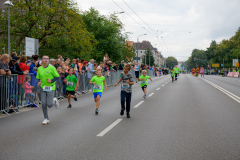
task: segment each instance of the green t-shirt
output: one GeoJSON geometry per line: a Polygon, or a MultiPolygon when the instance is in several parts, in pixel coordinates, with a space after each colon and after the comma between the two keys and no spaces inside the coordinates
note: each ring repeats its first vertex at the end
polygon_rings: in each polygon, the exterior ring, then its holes
{"type": "Polygon", "coordinates": [[[175,75],[175,71],[171,71],[171,77],[174,77],[175,75]]]}
{"type": "Polygon", "coordinates": [[[174,72],[176,73],[179,73],[179,68],[174,68],[174,72]]]}
{"type": "Polygon", "coordinates": [[[104,84],[103,82],[105,81],[105,77],[104,76],[98,77],[97,75],[93,77],[92,76],[91,82],[96,82],[95,86],[94,84],[93,87],[93,93],[102,92],[103,92],[104,84]]]}
{"type": "Polygon", "coordinates": [[[66,79],[67,79],[66,86],[66,90],[69,91],[75,91],[76,83],[78,81],[76,77],[73,75],[71,76],[67,76],[66,79]]]}
{"type": "Polygon", "coordinates": [[[55,86],[55,82],[51,83],[49,83],[47,82],[47,78],[51,80],[56,77],[59,77],[59,75],[57,71],[54,66],[49,65],[45,68],[44,69],[41,65],[38,69],[36,78],[40,80],[41,82],[41,88],[51,91],[51,90],[55,90],[56,84],[55,86]],[[46,87],[49,86],[51,87],[46,87]]]}
{"type": "Polygon", "coordinates": [[[146,85],[148,85],[148,80],[150,77],[146,75],[146,76],[141,75],[139,79],[141,79],[145,78],[145,80],[141,80],[140,86],[142,87],[146,85]]]}

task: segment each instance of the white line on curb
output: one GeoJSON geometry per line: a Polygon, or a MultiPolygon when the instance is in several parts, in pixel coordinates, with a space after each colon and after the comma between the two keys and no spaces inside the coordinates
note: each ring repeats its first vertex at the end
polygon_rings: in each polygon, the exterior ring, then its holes
{"type": "Polygon", "coordinates": [[[150,97],[155,93],[152,93],[148,96],[150,97]]]}
{"type": "Polygon", "coordinates": [[[96,136],[98,137],[102,137],[113,128],[119,123],[123,120],[122,119],[118,119],[113,123],[100,133],[96,136]]]}
{"type": "Polygon", "coordinates": [[[230,92],[215,84],[210,81],[209,81],[205,79],[203,79],[203,80],[211,85],[216,88],[230,97],[239,103],[240,103],[240,97],[239,97],[234,94],[230,92]]]}
{"type": "Polygon", "coordinates": [[[160,90],[160,88],[155,89],[158,90],[160,90]]]}

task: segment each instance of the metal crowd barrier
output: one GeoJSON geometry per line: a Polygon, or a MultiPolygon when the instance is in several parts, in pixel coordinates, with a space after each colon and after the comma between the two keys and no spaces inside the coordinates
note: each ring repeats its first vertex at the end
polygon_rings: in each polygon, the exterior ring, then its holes
{"type": "MultiPolygon", "coordinates": [[[[36,76],[33,74],[28,74],[31,78],[30,85],[33,86],[32,92],[34,95],[34,100],[33,102],[28,101],[30,100],[29,95],[25,94],[24,84],[24,80],[26,76],[26,75],[17,75],[13,74],[7,77],[2,75],[0,75],[0,111],[5,113],[9,115],[8,112],[11,110],[17,113],[18,109],[21,107],[30,107],[34,104],[38,105],[41,100],[40,88],[37,84],[36,76]],[[15,108],[13,109],[8,107],[10,107],[11,106],[15,108]],[[27,101],[31,102],[30,103],[27,103],[27,101]]],[[[85,73],[76,75],[78,79],[79,85],[77,91],[79,93],[85,94],[86,93],[92,90],[92,85],[89,84],[89,83],[91,79],[90,77],[89,79],[86,71],[85,73]]],[[[117,71],[110,71],[110,75],[107,75],[107,72],[103,72],[103,76],[105,76],[107,86],[111,86],[115,85],[118,81],[123,70],[119,70],[117,71]]],[[[63,77],[65,76],[60,74],[60,78],[56,81],[56,86],[55,95],[58,99],[62,99],[66,94],[66,87],[63,81],[65,77],[63,77]]],[[[155,76],[155,71],[151,70],[147,72],[147,75],[151,77],[155,76]]],[[[135,71],[131,70],[130,72],[132,75],[135,82],[135,71]]],[[[94,72],[92,76],[96,75],[94,74],[94,72]]],[[[141,74],[140,72],[139,77],[141,74]]]]}

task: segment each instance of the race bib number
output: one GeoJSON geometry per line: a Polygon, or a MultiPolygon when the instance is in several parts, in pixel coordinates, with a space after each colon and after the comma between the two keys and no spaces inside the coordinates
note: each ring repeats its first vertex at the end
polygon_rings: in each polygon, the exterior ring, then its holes
{"type": "Polygon", "coordinates": [[[101,90],[101,87],[103,86],[99,85],[94,85],[94,89],[97,90],[101,90]]]}
{"type": "Polygon", "coordinates": [[[142,81],[142,84],[146,84],[146,81],[142,81]]]}
{"type": "Polygon", "coordinates": [[[43,91],[48,91],[46,92],[52,91],[52,86],[43,86],[43,91]]]}
{"type": "Polygon", "coordinates": [[[71,86],[72,87],[73,86],[73,82],[67,82],[67,86],[71,86]]]}
{"type": "Polygon", "coordinates": [[[121,88],[122,86],[122,89],[130,88],[130,85],[127,83],[122,83],[121,88]]]}

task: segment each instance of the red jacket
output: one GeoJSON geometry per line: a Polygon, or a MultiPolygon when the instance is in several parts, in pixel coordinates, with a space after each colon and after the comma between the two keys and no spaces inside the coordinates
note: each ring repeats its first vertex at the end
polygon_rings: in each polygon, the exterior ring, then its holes
{"type": "MultiPolygon", "coordinates": [[[[19,65],[21,69],[23,72],[30,69],[31,68],[26,65],[26,64],[21,62],[20,64],[19,62],[19,65]]],[[[27,75],[18,75],[17,83],[20,84],[22,84],[26,76],[27,75]]]]}

